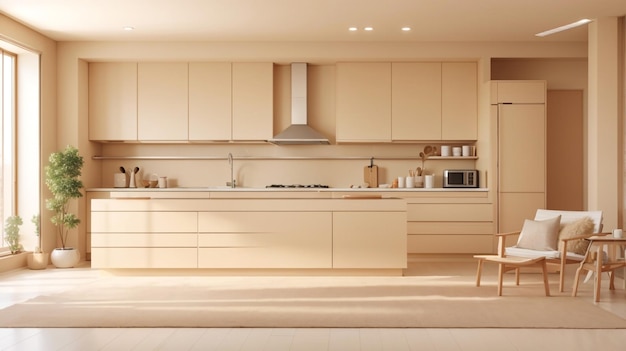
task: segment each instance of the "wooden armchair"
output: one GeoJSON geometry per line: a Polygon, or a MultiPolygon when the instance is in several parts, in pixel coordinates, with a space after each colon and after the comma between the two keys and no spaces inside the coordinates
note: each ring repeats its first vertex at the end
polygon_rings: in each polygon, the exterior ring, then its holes
{"type": "MultiPolygon", "coordinates": [[[[536,221],[542,221],[561,216],[560,221],[561,234],[567,224],[572,224],[587,217],[593,221],[593,228],[592,232],[584,233],[566,238],[559,238],[559,247],[555,250],[536,250],[518,247],[518,245],[506,247],[506,239],[512,235],[519,235],[521,231],[516,232],[495,234],[498,238],[498,248],[497,255],[501,257],[515,257],[532,258],[545,257],[546,263],[550,265],[558,265],[559,275],[559,291],[564,292],[564,272],[567,264],[578,264],[585,259],[584,254],[573,252],[567,248],[576,240],[580,240],[600,233],[602,229],[602,211],[566,211],[538,209],[534,219],[536,221]]],[[[519,268],[517,268],[517,273],[519,273],[519,268]]]]}

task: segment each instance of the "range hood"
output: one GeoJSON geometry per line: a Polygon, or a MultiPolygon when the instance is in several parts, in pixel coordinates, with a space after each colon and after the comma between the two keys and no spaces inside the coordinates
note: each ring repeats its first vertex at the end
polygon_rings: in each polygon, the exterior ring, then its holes
{"type": "Polygon", "coordinates": [[[291,63],[291,125],[273,138],[268,140],[271,143],[279,145],[299,145],[330,144],[329,140],[323,135],[307,125],[307,63],[291,63]]]}

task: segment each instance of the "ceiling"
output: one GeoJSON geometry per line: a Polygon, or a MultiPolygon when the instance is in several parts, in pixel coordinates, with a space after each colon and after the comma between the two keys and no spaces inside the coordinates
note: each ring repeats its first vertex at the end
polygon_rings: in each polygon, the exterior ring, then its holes
{"type": "Polygon", "coordinates": [[[415,41],[587,41],[586,26],[542,38],[534,37],[536,33],[586,18],[594,19],[606,16],[624,16],[626,12],[626,0],[220,0],[0,0],[0,12],[58,41],[305,41],[309,42],[376,41],[408,42],[415,41]],[[402,25],[412,27],[411,32],[401,32],[402,25]],[[368,32],[361,30],[366,26],[372,26],[375,30],[368,32]],[[348,32],[350,25],[360,29],[355,32],[348,32]],[[132,26],[136,30],[124,31],[123,26],[132,26]]]}

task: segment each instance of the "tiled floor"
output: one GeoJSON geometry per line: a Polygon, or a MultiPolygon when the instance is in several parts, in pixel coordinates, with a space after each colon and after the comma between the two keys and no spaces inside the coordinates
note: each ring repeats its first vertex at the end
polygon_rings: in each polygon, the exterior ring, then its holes
{"type": "MultiPolygon", "coordinates": [[[[626,331],[621,329],[609,330],[587,329],[472,329],[468,328],[452,329],[397,329],[309,328],[303,329],[289,328],[90,328],[25,328],[21,329],[0,329],[0,350],[116,350],[266,350],[270,351],[291,350],[336,350],[340,351],[361,350],[389,350],[393,351],[410,350],[533,350],[621,350],[626,344],[626,331]]],[[[0,309],[42,294],[64,290],[83,283],[99,279],[101,273],[88,267],[63,270],[51,268],[45,271],[22,270],[0,274],[0,309]]],[[[405,274],[441,274],[451,270],[471,275],[475,273],[475,262],[468,261],[454,264],[438,263],[412,263],[405,274]]],[[[608,291],[607,284],[603,286],[602,301],[596,305],[626,318],[626,295],[620,278],[615,291],[608,291]]],[[[494,289],[494,269],[486,267],[483,289],[494,289]]],[[[584,284],[577,298],[592,300],[591,284],[584,284]]],[[[557,290],[557,277],[553,275],[551,280],[553,291],[557,290]]]]}

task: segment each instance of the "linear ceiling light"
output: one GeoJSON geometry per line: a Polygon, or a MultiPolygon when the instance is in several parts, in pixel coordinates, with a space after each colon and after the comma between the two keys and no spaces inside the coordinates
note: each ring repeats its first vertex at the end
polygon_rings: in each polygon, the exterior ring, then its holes
{"type": "Polygon", "coordinates": [[[546,36],[563,31],[583,25],[588,23],[592,21],[589,19],[581,19],[581,20],[562,26],[539,33],[535,34],[535,36],[542,37],[546,36]]]}

